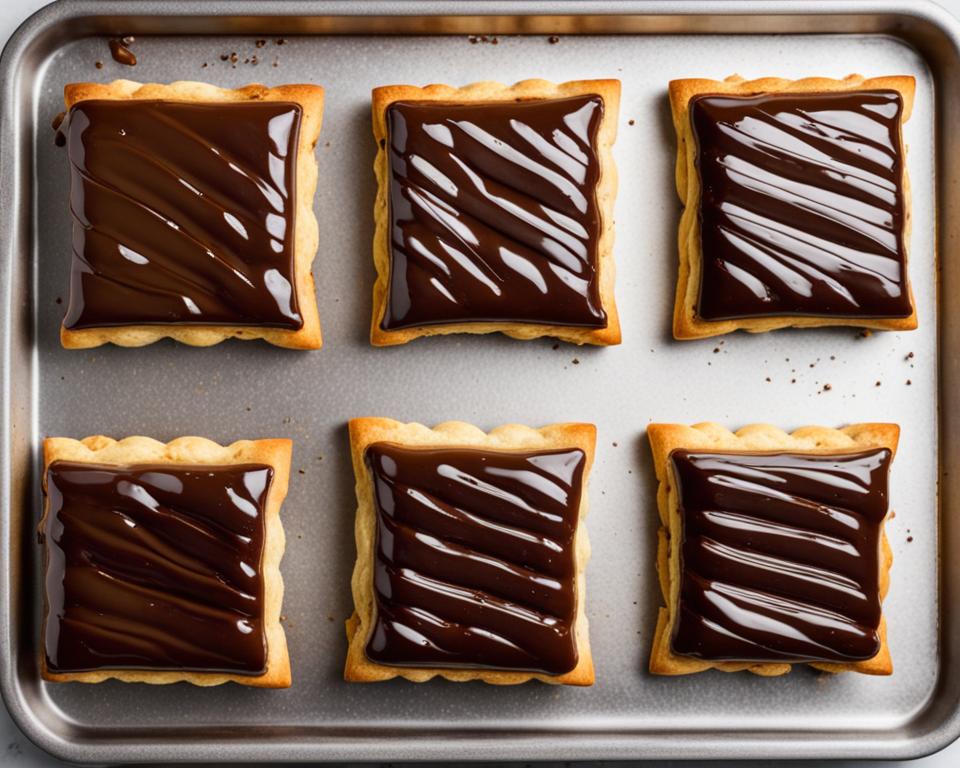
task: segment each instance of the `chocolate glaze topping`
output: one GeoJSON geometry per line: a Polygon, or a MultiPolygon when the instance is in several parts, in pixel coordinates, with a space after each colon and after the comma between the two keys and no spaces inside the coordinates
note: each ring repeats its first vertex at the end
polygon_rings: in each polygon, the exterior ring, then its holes
{"type": "Polygon", "coordinates": [[[702,187],[700,217],[703,263],[698,314],[708,320],[784,314],[841,317],[906,317],[912,312],[905,273],[903,167],[901,132],[902,100],[896,91],[797,93],[748,97],[713,95],[695,97],[691,102],[692,124],[698,148],[697,164],[702,187]]]}
{"type": "Polygon", "coordinates": [[[45,653],[48,668],[54,672],[75,672],[102,669],[184,670],[252,675],[263,674],[266,661],[261,563],[264,540],[264,506],[274,470],[263,465],[199,466],[141,465],[122,467],[57,461],[49,466],[46,477],[48,512],[39,535],[46,544],[46,592],[45,653]]]}
{"type": "Polygon", "coordinates": [[[792,662],[816,661],[851,662],[873,658],[881,647],[878,632],[881,615],[879,586],[881,526],[888,509],[887,483],[891,454],[887,448],[855,453],[824,455],[781,453],[712,453],[678,450],[670,454],[679,493],[682,525],[680,602],[671,644],[674,653],[712,660],[792,662]]]}
{"type": "Polygon", "coordinates": [[[562,99],[504,103],[458,104],[430,102],[396,102],[387,109],[391,280],[382,328],[386,330],[433,324],[465,322],[518,322],[604,328],[608,322],[600,301],[597,274],[597,243],[601,225],[596,193],[600,172],[596,141],[603,114],[603,101],[598,95],[562,99]]]}
{"type": "Polygon", "coordinates": [[[296,153],[301,115],[300,106],[288,103],[203,104],[155,101],[91,101],[78,102],[71,110],[67,122],[73,225],[73,258],[70,295],[64,326],[70,329],[110,326],[171,323],[270,326],[296,329],[302,326],[294,285],[293,258],[296,153]]]}
{"type": "Polygon", "coordinates": [[[459,449],[413,449],[380,442],[368,448],[366,458],[374,482],[377,529],[374,569],[375,619],[366,649],[367,658],[382,664],[416,667],[491,668],[562,674],[574,668],[579,660],[575,634],[576,600],[576,567],[574,546],[586,456],[579,449],[523,453],[459,449]]]}

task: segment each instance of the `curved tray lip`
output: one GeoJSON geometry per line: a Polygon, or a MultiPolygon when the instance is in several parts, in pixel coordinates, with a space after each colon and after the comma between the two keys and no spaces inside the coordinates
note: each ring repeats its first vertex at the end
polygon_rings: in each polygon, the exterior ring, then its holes
{"type": "MultiPolygon", "coordinates": [[[[13,462],[10,451],[0,451],[0,553],[0,647],[0,696],[16,724],[33,743],[59,759],[80,763],[103,762],[263,761],[410,760],[429,761],[474,754],[488,760],[727,759],[801,758],[914,759],[937,752],[960,737],[960,694],[944,692],[952,687],[940,669],[937,687],[927,704],[898,729],[865,731],[856,736],[826,733],[818,741],[801,732],[761,731],[677,739],[677,734],[595,730],[579,732],[500,732],[494,740],[488,731],[361,731],[333,738],[319,729],[299,728],[282,741],[204,738],[181,742],[137,740],[135,733],[112,742],[91,739],[65,719],[59,732],[53,726],[56,710],[40,711],[28,701],[17,673],[17,633],[21,630],[14,619],[13,590],[18,588],[11,527],[13,462]]],[[[284,18],[346,16],[503,16],[542,15],[721,16],[811,17],[818,16],[893,16],[907,19],[947,43],[960,72],[960,21],[934,0],[462,0],[455,7],[446,0],[301,0],[266,5],[260,0],[57,0],[33,13],[12,35],[0,56],[0,180],[22,179],[28,164],[18,152],[24,132],[15,119],[23,58],[37,40],[69,24],[96,18],[155,19],[168,16],[213,18],[234,16],[284,18]]],[[[16,308],[12,277],[20,250],[18,238],[29,238],[28,196],[18,184],[11,184],[9,194],[0,197],[0,229],[5,235],[0,252],[0,309],[7,320],[16,308]]],[[[5,322],[0,337],[0,431],[9,439],[14,395],[11,383],[12,359],[10,326],[5,322]]],[[[37,434],[35,411],[31,419],[34,442],[37,434]]],[[[944,566],[940,564],[940,582],[943,590],[944,566]]],[[[941,646],[945,631],[941,614],[941,646]]]]}

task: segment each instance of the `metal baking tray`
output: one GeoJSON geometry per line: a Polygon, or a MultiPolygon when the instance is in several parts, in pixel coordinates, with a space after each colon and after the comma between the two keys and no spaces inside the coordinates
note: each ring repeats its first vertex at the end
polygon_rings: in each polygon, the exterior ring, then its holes
{"type": "Polygon", "coordinates": [[[67,0],[44,9],[22,26],[3,52],[0,112],[0,203],[3,379],[0,546],[0,653],[3,698],[27,736],[59,757],[77,761],[277,760],[913,757],[939,749],[960,734],[960,598],[960,511],[958,466],[960,359],[960,267],[956,252],[960,230],[960,26],[945,10],[926,2],[782,2],[500,1],[204,2],[67,0]],[[297,353],[246,342],[196,350],[168,342],[141,349],[62,350],[57,342],[70,250],[66,159],[49,129],[66,82],[123,77],[149,81],[200,79],[231,87],[248,82],[318,82],[327,88],[316,211],[322,229],[316,271],[326,346],[316,353],[297,353]],[[465,335],[422,340],[397,349],[369,346],[373,178],[369,94],[375,84],[516,80],[539,76],[555,80],[617,76],[624,84],[616,157],[620,173],[616,255],[624,344],[606,350],[465,335]],[[506,422],[592,421],[601,435],[588,520],[595,555],[588,568],[588,606],[598,681],[591,689],[444,683],[349,685],[341,681],[353,557],[354,490],[344,422],[355,415],[384,415],[432,423],[457,417],[488,428],[506,422]],[[288,435],[295,440],[294,475],[283,515],[287,533],[285,614],[295,682],[289,691],[130,685],[46,685],[38,679],[39,555],[34,533],[40,510],[38,443],[42,436],[92,434],[243,438],[288,435]],[[913,74],[918,80],[916,108],[906,128],[913,199],[911,274],[920,311],[919,331],[862,338],[850,329],[776,332],[678,344],[670,339],[679,204],[672,184],[675,146],[665,94],[668,79],[726,75],[758,76],[913,74]],[[893,586],[885,605],[896,672],[892,677],[826,676],[799,669],[783,679],[709,673],[674,679],[650,677],[645,670],[659,597],[655,574],[655,487],[643,430],[650,420],[692,422],[709,419],[733,426],[763,420],[787,427],[891,419],[904,427],[892,483],[893,586]],[[109,59],[108,37],[135,34],[138,67],[124,68],[109,59]]]}

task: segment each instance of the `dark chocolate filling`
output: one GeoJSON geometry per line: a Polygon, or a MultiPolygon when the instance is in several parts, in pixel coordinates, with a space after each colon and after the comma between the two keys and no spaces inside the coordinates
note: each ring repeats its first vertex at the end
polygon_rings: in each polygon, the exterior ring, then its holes
{"type": "Polygon", "coordinates": [[[301,109],[297,104],[273,102],[216,104],[129,100],[111,101],[81,101],[70,110],[66,129],[71,171],[70,203],[73,222],[71,288],[64,326],[69,329],[158,324],[252,325],[294,329],[302,327],[294,276],[295,176],[301,109]]]}
{"type": "Polygon", "coordinates": [[[457,104],[430,102],[396,102],[387,109],[390,280],[383,330],[466,322],[511,322],[605,328],[608,321],[599,296],[597,252],[601,221],[596,192],[601,172],[596,143],[605,105],[597,95],[561,99],[502,103],[457,104]]]}
{"type": "Polygon", "coordinates": [[[454,448],[419,449],[378,442],[367,449],[366,458],[374,483],[377,531],[374,571],[375,616],[365,655],[377,663],[410,667],[487,668],[561,674],[574,669],[579,658],[574,626],[577,611],[575,542],[586,455],[579,449],[517,453],[454,448]]]}
{"type": "Polygon", "coordinates": [[[887,448],[844,454],[763,453],[719,453],[677,450],[670,455],[680,501],[681,533],[681,576],[679,602],[671,643],[674,653],[717,661],[776,662],[853,662],[873,658],[880,648],[879,627],[881,616],[879,558],[882,524],[888,509],[888,473],[892,453],[887,448]]]}
{"type": "Polygon", "coordinates": [[[898,91],[772,94],[747,97],[719,95],[697,96],[689,104],[697,149],[697,169],[701,182],[700,227],[703,268],[697,312],[705,320],[785,315],[856,318],[907,317],[912,311],[905,270],[903,164],[901,133],[902,100],[898,91]]]}
{"type": "Polygon", "coordinates": [[[40,534],[46,553],[46,616],[43,645],[48,669],[57,673],[99,670],[169,670],[257,675],[265,672],[266,652],[263,612],[264,590],[261,562],[264,545],[264,509],[274,470],[264,465],[197,466],[137,465],[127,467],[56,461],[48,467],[46,476],[47,516],[40,534]]]}

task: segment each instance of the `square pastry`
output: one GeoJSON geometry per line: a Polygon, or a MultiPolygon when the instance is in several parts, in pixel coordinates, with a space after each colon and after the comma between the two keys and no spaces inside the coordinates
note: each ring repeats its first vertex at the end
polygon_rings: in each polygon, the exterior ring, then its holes
{"type": "Polygon", "coordinates": [[[806,664],[827,672],[855,671],[874,675],[890,675],[892,667],[881,603],[888,589],[892,555],[883,526],[888,516],[888,475],[900,432],[894,424],[857,424],[841,429],[806,427],[789,434],[769,425],[755,424],[733,433],[714,423],[696,425],[650,424],[648,431],[659,488],[657,497],[661,524],[657,564],[665,607],[660,608],[649,665],[653,674],[678,675],[713,669],[729,672],[745,670],[768,677],[789,672],[793,664],[806,664]]]}
{"type": "Polygon", "coordinates": [[[588,424],[555,424],[538,430],[511,424],[486,433],[464,422],[448,422],[433,428],[378,418],[360,418],[350,421],[351,450],[357,482],[358,508],[356,522],[357,560],[352,580],[355,614],[346,622],[349,644],[344,676],[347,681],[371,682],[400,677],[419,683],[438,676],[454,681],[480,680],[494,684],[516,684],[534,679],[554,684],[589,685],[595,680],[585,610],[585,569],[590,550],[583,520],[587,506],[586,487],[595,449],[596,427],[588,424]]]}
{"type": "Polygon", "coordinates": [[[166,337],[201,347],[229,338],[260,339],[285,347],[312,349],[321,347],[321,335],[311,266],[318,247],[318,227],[312,208],[318,170],[313,150],[321,129],[323,89],[312,85],[287,85],[271,88],[253,84],[233,91],[198,82],[144,85],[122,79],[109,84],[69,84],[65,89],[67,116],[64,124],[71,175],[72,259],[69,298],[60,336],[67,348],[95,347],[105,343],[139,347],[166,337]]]}
{"type": "Polygon", "coordinates": [[[915,86],[913,77],[899,76],[867,79],[853,74],[844,80],[813,78],[793,81],[770,78],[748,81],[737,78],[720,81],[694,79],[671,81],[669,91],[678,142],[676,181],[684,209],[679,228],[680,260],[673,328],[676,339],[709,337],[741,329],[757,333],[781,328],[836,325],[895,330],[915,329],[917,317],[907,272],[910,201],[902,126],[911,113],[915,86]]]}
{"type": "Polygon", "coordinates": [[[617,80],[576,81],[559,84],[530,79],[509,87],[488,81],[457,89],[446,85],[378,87],[373,92],[373,130],[379,146],[375,167],[379,187],[375,207],[374,259],[377,273],[370,340],[377,346],[401,344],[418,337],[441,334],[501,332],[520,340],[549,336],[579,344],[618,345],[621,337],[614,297],[613,210],[617,179],[611,151],[617,130],[620,84],[617,80]]]}
{"type": "Polygon", "coordinates": [[[241,441],[225,447],[200,437],[183,437],[166,444],[144,437],[130,437],[120,441],[96,435],[80,441],[64,438],[45,439],[43,487],[46,503],[38,534],[44,550],[45,604],[40,661],[43,678],[50,681],[97,683],[108,679],[159,684],[185,681],[204,687],[231,681],[244,685],[275,688],[289,687],[291,680],[286,638],[279,621],[283,590],[279,565],[285,546],[279,512],[288,487],[292,443],[284,439],[241,441]]]}

